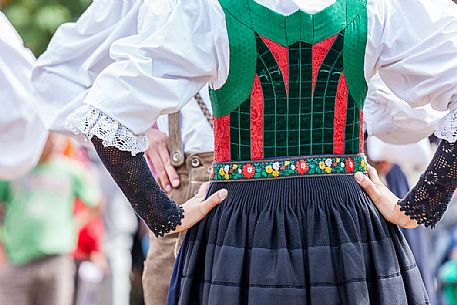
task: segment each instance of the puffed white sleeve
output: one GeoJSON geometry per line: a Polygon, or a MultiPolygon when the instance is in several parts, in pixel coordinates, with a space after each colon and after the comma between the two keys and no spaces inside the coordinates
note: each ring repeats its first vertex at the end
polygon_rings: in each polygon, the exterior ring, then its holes
{"type": "Polygon", "coordinates": [[[369,136],[374,136],[389,144],[410,144],[415,143],[433,134],[436,129],[438,121],[446,115],[446,112],[440,112],[435,110],[429,105],[413,108],[409,104],[398,97],[391,91],[377,74],[368,82],[368,92],[364,107],[365,128],[369,136]]]}
{"type": "Polygon", "coordinates": [[[137,33],[137,19],[142,0],[94,0],[88,8],[76,22],[68,23],[61,25],[52,37],[47,49],[38,59],[32,72],[31,81],[38,98],[37,103],[41,118],[48,128],[54,131],[65,132],[64,124],[67,116],[81,105],[84,98],[97,77],[107,66],[113,62],[109,55],[109,50],[113,42],[121,38],[137,33]]]}
{"type": "Polygon", "coordinates": [[[29,79],[35,59],[32,53],[24,47],[20,37],[4,15],[0,12],[0,28],[2,32],[0,36],[0,82],[1,86],[0,97],[0,179],[14,179],[25,173],[35,165],[40,157],[47,135],[47,131],[37,115],[29,79]]]}
{"type": "Polygon", "coordinates": [[[105,146],[114,146],[120,150],[129,151],[133,154],[146,150],[148,144],[144,134],[156,119],[161,115],[176,111],[189,101],[193,95],[209,82],[216,88],[224,83],[228,75],[228,39],[225,24],[225,17],[217,0],[149,0],[144,2],[139,14],[138,33],[116,41],[110,49],[110,54],[114,61],[97,78],[84,100],[85,104],[67,118],[67,125],[73,132],[82,134],[89,138],[95,135],[102,140],[105,146]],[[165,20],[160,26],[156,26],[156,19],[165,20]]]}
{"type": "Polygon", "coordinates": [[[453,104],[457,97],[457,5],[447,0],[368,0],[368,29],[369,33],[365,61],[365,76],[368,80],[378,71],[382,79],[395,95],[413,107],[430,105],[435,109],[441,111],[452,110],[449,114],[438,123],[436,134],[442,138],[454,143],[457,138],[456,129],[456,116],[453,104]]]}

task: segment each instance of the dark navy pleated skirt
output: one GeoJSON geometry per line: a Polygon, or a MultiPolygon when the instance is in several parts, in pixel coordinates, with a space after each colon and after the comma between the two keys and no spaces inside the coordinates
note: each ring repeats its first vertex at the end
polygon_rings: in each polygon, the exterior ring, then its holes
{"type": "Polygon", "coordinates": [[[228,198],[202,221],[188,232],[178,257],[171,283],[168,305],[353,305],[417,305],[430,304],[417,266],[405,239],[397,227],[385,221],[369,198],[361,189],[352,176],[320,176],[273,180],[212,183],[210,194],[224,187],[230,192],[228,198]]]}

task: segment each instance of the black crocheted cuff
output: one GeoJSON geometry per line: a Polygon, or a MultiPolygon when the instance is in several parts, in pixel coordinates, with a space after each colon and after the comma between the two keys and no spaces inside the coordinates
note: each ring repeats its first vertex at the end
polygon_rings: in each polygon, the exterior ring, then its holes
{"type": "Polygon", "coordinates": [[[180,206],[176,204],[172,206],[170,206],[169,210],[165,213],[167,216],[168,220],[166,223],[162,224],[155,223],[153,224],[147,224],[149,228],[154,234],[154,235],[158,237],[162,237],[166,234],[175,230],[177,226],[182,224],[182,220],[184,217],[184,209],[180,206]]]}
{"type": "Polygon", "coordinates": [[[96,150],[102,161],[114,180],[125,195],[136,213],[143,219],[146,224],[156,236],[163,236],[170,231],[174,231],[184,217],[184,210],[171,199],[168,196],[159,186],[152,175],[142,153],[132,156],[130,152],[120,150],[115,147],[105,147],[100,139],[94,136],[91,140],[96,150]]]}
{"type": "Polygon", "coordinates": [[[457,156],[455,143],[450,143],[445,140],[442,140],[431,162],[426,170],[421,176],[415,187],[408,193],[406,197],[398,202],[402,211],[420,224],[427,226],[434,227],[441,218],[446,210],[449,203],[457,186],[457,156]]]}

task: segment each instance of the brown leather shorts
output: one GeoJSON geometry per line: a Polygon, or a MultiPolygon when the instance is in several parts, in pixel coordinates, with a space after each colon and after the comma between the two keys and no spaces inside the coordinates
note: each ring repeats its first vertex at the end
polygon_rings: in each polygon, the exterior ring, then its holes
{"type": "MultiPolygon", "coordinates": [[[[180,233],[170,234],[162,238],[156,238],[151,232],[149,240],[149,251],[144,265],[143,282],[145,305],[165,305],[168,292],[169,283],[177,252],[185,235],[185,231],[180,233]]],[[[180,186],[172,190],[169,196],[179,204],[184,203],[198,193],[201,185],[209,180],[210,171],[214,156],[211,151],[206,153],[191,154],[186,157],[184,164],[176,168],[180,181],[180,186]]]]}

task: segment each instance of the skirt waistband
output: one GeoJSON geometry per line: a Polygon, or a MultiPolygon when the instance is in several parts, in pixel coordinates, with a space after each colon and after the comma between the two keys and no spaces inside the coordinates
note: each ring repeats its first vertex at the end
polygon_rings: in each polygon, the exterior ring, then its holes
{"type": "Polygon", "coordinates": [[[214,162],[212,168],[210,181],[225,181],[265,180],[298,177],[313,176],[351,175],[356,172],[367,172],[367,166],[365,154],[358,154],[356,155],[320,155],[300,156],[281,158],[274,158],[266,160],[233,161],[227,162],[214,162]]]}

